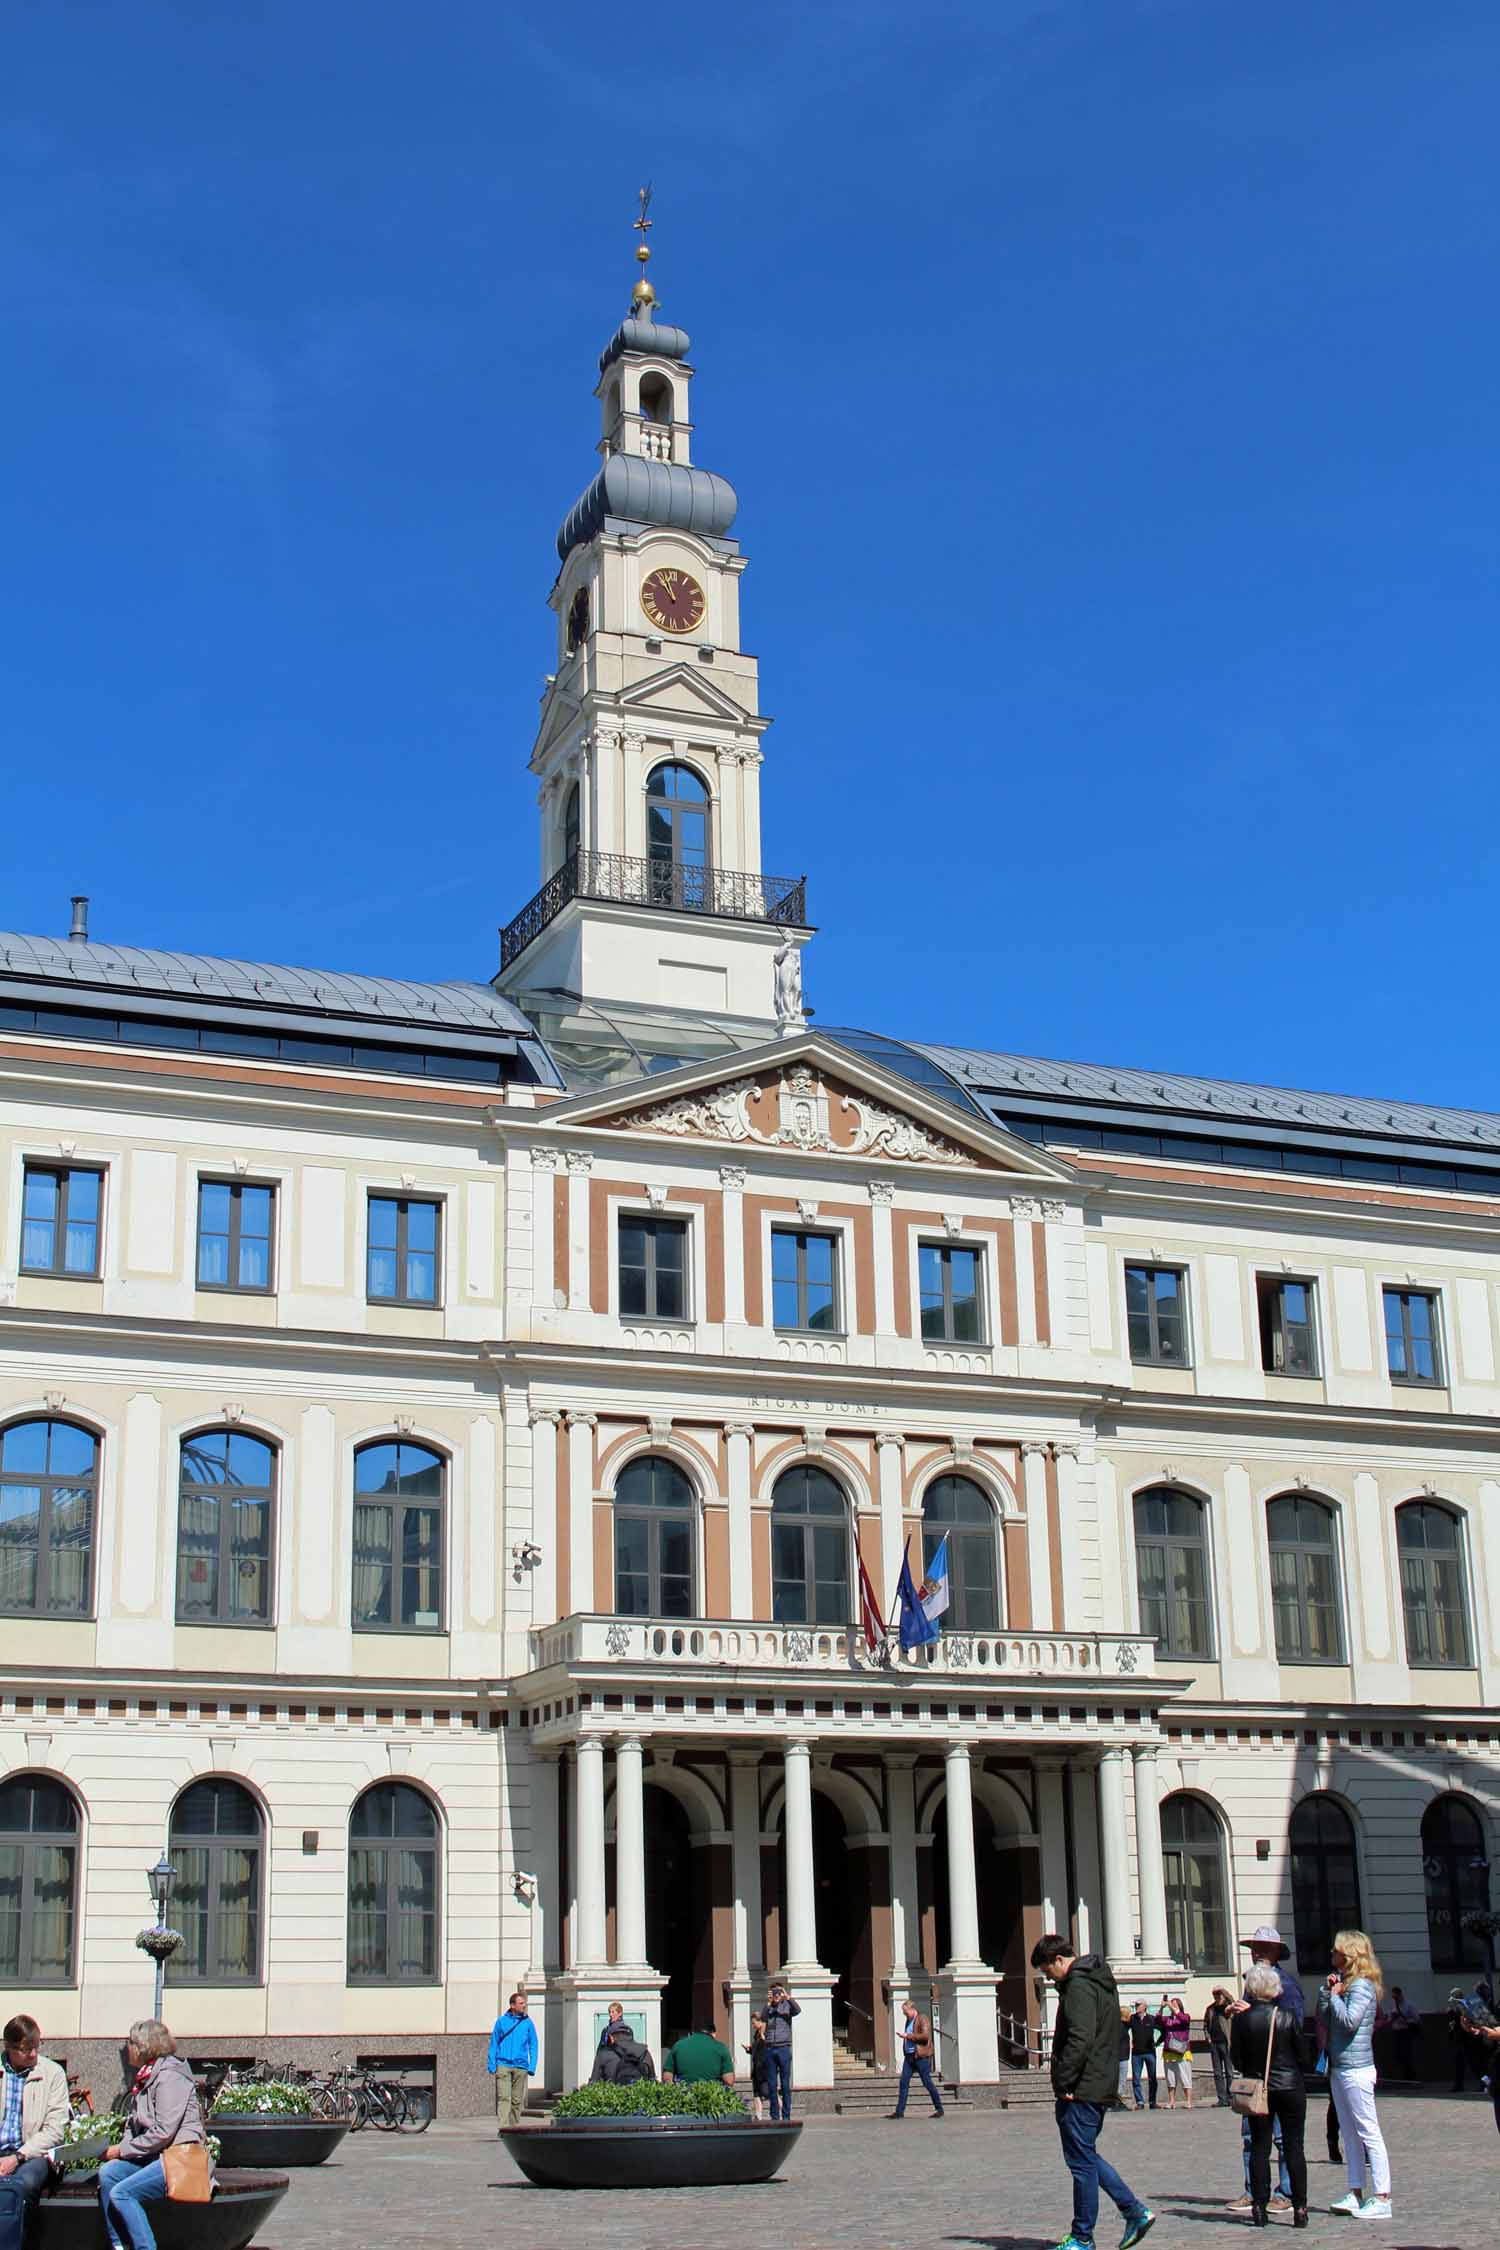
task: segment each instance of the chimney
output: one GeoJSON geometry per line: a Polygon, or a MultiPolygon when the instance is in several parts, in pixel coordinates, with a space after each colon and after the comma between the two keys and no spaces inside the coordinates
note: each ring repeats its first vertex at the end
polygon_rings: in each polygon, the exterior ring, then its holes
{"type": "Polygon", "coordinates": [[[74,895],[71,900],[72,918],[69,936],[69,943],[86,943],[88,939],[87,912],[90,899],[85,895],[74,895]]]}

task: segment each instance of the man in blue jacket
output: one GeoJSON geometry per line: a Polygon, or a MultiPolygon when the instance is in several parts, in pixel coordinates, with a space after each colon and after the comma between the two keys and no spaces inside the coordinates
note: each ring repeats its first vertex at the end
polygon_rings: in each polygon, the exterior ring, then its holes
{"type": "Polygon", "coordinates": [[[538,2055],[538,2042],[535,2024],[529,2016],[525,1992],[518,1991],[511,1995],[507,2011],[496,2020],[489,2043],[487,2069],[494,2075],[497,2122],[499,2132],[520,2123],[524,2112],[529,2078],[535,2071],[538,2055]]]}

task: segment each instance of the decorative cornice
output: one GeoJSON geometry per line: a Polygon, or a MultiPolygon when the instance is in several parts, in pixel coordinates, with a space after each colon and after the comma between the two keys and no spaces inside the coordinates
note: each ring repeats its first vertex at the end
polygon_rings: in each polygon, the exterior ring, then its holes
{"type": "Polygon", "coordinates": [[[977,1168],[977,1160],[970,1152],[916,1120],[864,1095],[830,1096],[806,1066],[799,1064],[780,1074],[777,1126],[768,1132],[751,1119],[748,1106],[758,1090],[756,1081],[748,1077],[624,1113],[617,1121],[622,1127],[684,1137],[772,1146],[840,1156],[880,1155],[892,1161],[977,1168]],[[835,1102],[840,1116],[850,1127],[848,1139],[834,1139],[829,1113],[835,1102]]]}
{"type": "Polygon", "coordinates": [[[569,1174],[575,1176],[587,1176],[591,1171],[594,1160],[592,1153],[584,1150],[568,1150],[566,1154],[566,1163],[569,1174]]]}
{"type": "Polygon", "coordinates": [[[551,1147],[533,1147],[530,1153],[530,1162],[533,1169],[537,1171],[557,1173],[560,1163],[560,1151],[551,1147]]]}

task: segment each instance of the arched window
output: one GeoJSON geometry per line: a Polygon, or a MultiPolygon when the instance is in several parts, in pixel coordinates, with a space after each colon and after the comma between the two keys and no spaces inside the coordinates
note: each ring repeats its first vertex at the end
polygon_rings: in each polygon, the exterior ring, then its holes
{"type": "Polygon", "coordinates": [[[171,1911],[185,1941],[167,1968],[167,1982],[221,1985],[259,1982],[263,1849],[263,1826],[259,1806],[247,1790],[233,1780],[212,1778],[193,1784],[176,1801],[169,1826],[169,1857],[179,1873],[171,1911]]]}
{"type": "MultiPolygon", "coordinates": [[[[576,782],[570,786],[564,803],[562,864],[565,869],[572,866],[578,854],[581,838],[580,785],[576,782]]],[[[586,602],[588,597],[585,593],[581,598],[586,602]]]]}
{"type": "Polygon", "coordinates": [[[1297,1965],[1302,1974],[1327,1975],[1333,1940],[1338,1931],[1363,1927],[1354,1827],[1348,1813],[1336,1799],[1321,1791],[1304,1796],[1292,1811],[1289,1836],[1297,1965]]]}
{"type": "Polygon", "coordinates": [[[1223,1829],[1213,1813],[1203,1801],[1190,1795],[1175,1795],[1164,1800],[1160,1812],[1170,1950],[1189,1975],[1227,1972],[1231,1967],[1223,1829]]]}
{"type": "Polygon", "coordinates": [[[650,891],[652,903],[701,908],[706,900],[710,847],[708,793],[700,776],[686,765],[668,763],[654,767],[647,780],[647,824],[650,891]]]}
{"type": "Polygon", "coordinates": [[[12,1424],[0,1434],[0,1614],[85,1617],[91,1605],[92,1540],[97,1498],[98,1445],[91,1432],[70,1422],[43,1419],[12,1424]]]}
{"type": "Polygon", "coordinates": [[[378,1783],[360,1797],[351,1815],[348,1884],[348,1979],[351,1984],[437,1983],[440,1830],[430,1801],[411,1785],[394,1781],[378,1783]]]}
{"type": "Polygon", "coordinates": [[[360,1448],[355,1457],[353,1620],[355,1630],[440,1631],[442,1623],[442,1567],[445,1476],[443,1459],[429,1449],[403,1441],[382,1441],[360,1448]]]}
{"type": "Polygon", "coordinates": [[[1464,1916],[1489,1908],[1489,1868],[1483,1830],[1475,1811],[1463,1799],[1448,1794],[1434,1799],[1423,1814],[1421,1834],[1431,1966],[1439,1972],[1488,1967],[1488,1953],[1483,1939],[1463,1929],[1464,1916]]]}
{"type": "Polygon", "coordinates": [[[773,1620],[782,1624],[844,1625],[850,1621],[849,1518],[845,1494],[832,1477],[818,1467],[802,1464],[786,1470],[774,1486],[771,1515],[773,1620]]]}
{"type": "Polygon", "coordinates": [[[922,1502],[924,1567],[930,1564],[944,1535],[948,1538],[950,1605],[942,1621],[946,1631],[994,1632],[1000,1624],[995,1511],[986,1493],[970,1478],[949,1474],[933,1481],[925,1491],[922,1502]]]}
{"type": "Polygon", "coordinates": [[[184,1439],[181,1449],[177,1551],[177,1619],[179,1623],[270,1623],[275,1454],[266,1442],[239,1431],[215,1430],[184,1439]]]}
{"type": "Polygon", "coordinates": [[[1323,1502],[1300,1493],[1281,1496],[1268,1504],[1267,1517],[1276,1652],[1282,1663],[1340,1664],[1345,1660],[1333,1510],[1323,1502]]]}
{"type": "Polygon", "coordinates": [[[649,1455],[633,1461],[619,1474],[614,1495],[615,1551],[615,1603],[617,1614],[662,1617],[694,1616],[694,1491],[685,1473],[670,1459],[649,1455]]]}
{"type": "Polygon", "coordinates": [[[1435,1503],[1423,1501],[1406,1504],[1397,1511],[1398,1544],[1408,1663],[1414,1667],[1469,1667],[1472,1663],[1461,1524],[1454,1511],[1435,1503]]]}
{"type": "Polygon", "coordinates": [[[1172,1659],[1211,1659],[1213,1647],[1208,1591],[1209,1583],[1205,1508],[1196,1496],[1167,1486],[1138,1494],[1135,1503],[1135,1543],[1141,1631],[1156,1640],[1159,1654],[1172,1659]]]}
{"type": "Polygon", "coordinates": [[[669,423],[674,419],[673,388],[669,379],[658,373],[648,373],[642,377],[639,388],[640,411],[646,420],[661,423],[669,423]]]}
{"type": "Polygon", "coordinates": [[[76,1801],[63,1785],[43,1774],[21,1774],[0,1785],[0,1973],[12,1987],[68,1985],[74,1982],[74,1935],[77,1890],[79,1821],[76,1801]]]}

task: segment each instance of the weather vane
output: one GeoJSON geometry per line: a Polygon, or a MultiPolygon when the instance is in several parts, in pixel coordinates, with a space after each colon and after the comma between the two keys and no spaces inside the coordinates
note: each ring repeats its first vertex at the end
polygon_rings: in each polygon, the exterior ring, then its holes
{"type": "Polygon", "coordinates": [[[636,256],[641,268],[641,274],[632,293],[632,302],[639,312],[646,313],[656,301],[656,294],[645,273],[652,254],[646,239],[652,225],[648,215],[653,192],[649,182],[639,190],[639,214],[632,227],[641,237],[636,256]]]}

